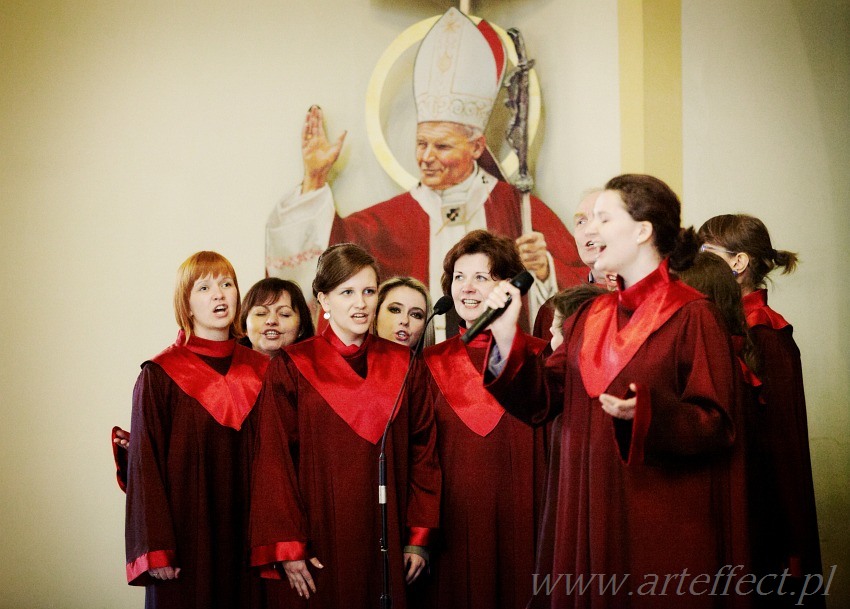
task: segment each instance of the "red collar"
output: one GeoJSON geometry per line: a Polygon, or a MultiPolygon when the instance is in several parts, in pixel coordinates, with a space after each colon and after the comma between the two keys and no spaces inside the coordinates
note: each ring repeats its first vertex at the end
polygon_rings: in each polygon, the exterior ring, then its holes
{"type": "Polygon", "coordinates": [[[696,290],[669,276],[667,260],[663,260],[657,269],[637,283],[625,290],[600,295],[591,304],[585,319],[583,339],[579,357],[579,367],[585,388],[591,397],[597,397],[607,389],[650,336],[661,327],[685,304],[706,297],[696,290]],[[622,328],[618,328],[618,310],[621,308],[632,313],[630,318],[622,328]]]}
{"type": "Polygon", "coordinates": [[[213,341],[191,336],[186,344],[185,335],[181,329],[175,343],[150,360],[160,366],[173,381],[186,393],[193,398],[221,425],[232,428],[238,431],[256,401],[269,360],[266,356],[237,344],[235,340],[213,341]],[[218,357],[233,357],[226,375],[221,375],[203,361],[199,356],[218,357]]]}
{"type": "Polygon", "coordinates": [[[328,404],[349,426],[358,435],[373,444],[377,444],[388,421],[410,359],[410,350],[404,346],[368,335],[361,346],[345,346],[329,328],[320,335],[290,346],[285,351],[301,374],[328,404]],[[360,377],[345,360],[366,351],[367,378],[360,377]]]}
{"type": "MultiPolygon", "coordinates": [[[[467,345],[467,346],[475,348],[489,348],[492,340],[492,332],[489,330],[484,330],[472,339],[467,345]]],[[[463,336],[467,332],[467,328],[459,325],[459,336],[463,336]]]]}
{"type": "Polygon", "coordinates": [[[780,330],[790,325],[781,315],[768,306],[767,301],[767,291],[764,289],[758,289],[742,297],[742,302],[745,314],[747,325],[753,327],[761,325],[769,327],[776,330],[780,330]]]}
{"type": "Polygon", "coordinates": [[[366,334],[363,342],[359,345],[354,344],[350,345],[346,345],[335,333],[329,324],[321,334],[334,348],[340,355],[347,359],[357,355],[358,353],[367,348],[367,343],[370,339],[371,333],[366,334]]]}

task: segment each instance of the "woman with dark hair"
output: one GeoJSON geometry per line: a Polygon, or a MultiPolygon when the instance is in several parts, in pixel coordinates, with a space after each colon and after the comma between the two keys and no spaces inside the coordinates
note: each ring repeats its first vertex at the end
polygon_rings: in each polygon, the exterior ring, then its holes
{"type": "MultiPolygon", "coordinates": [[[[750,441],[755,445],[753,467],[756,471],[757,489],[752,498],[752,524],[753,558],[757,571],[764,573],[781,573],[787,568],[799,587],[800,577],[822,573],[818,530],[809,445],[806,407],[800,353],[792,334],[793,328],[781,315],[768,306],[766,283],[769,273],[781,267],[784,275],[796,269],[797,255],[792,252],[774,249],[767,229],[759,218],[739,214],[715,216],[704,223],[699,232],[705,250],[716,254],[725,260],[739,284],[746,321],[760,362],[759,376],[762,381],[759,416],[749,428],[750,441]]],[[[809,597],[818,607],[824,604],[823,596],[809,597]]]]}
{"type": "Polygon", "coordinates": [[[387,471],[388,555],[393,607],[405,608],[405,583],[416,579],[426,564],[422,552],[439,520],[440,473],[435,451],[435,433],[432,416],[421,397],[402,392],[402,383],[410,358],[410,350],[370,333],[377,301],[378,271],[373,257],[353,243],[329,247],[320,257],[313,289],[329,326],[319,335],[291,346],[271,362],[260,399],[260,417],[251,499],[251,562],[265,578],[286,579],[294,592],[280,602],[298,606],[298,597],[309,600],[309,607],[365,607],[377,604],[382,588],[382,559],[378,544],[382,526],[375,492],[378,488],[377,467],[382,432],[392,416],[387,443],[387,471]],[[393,415],[393,406],[401,391],[401,402],[393,415]]]}
{"type": "Polygon", "coordinates": [[[127,579],[131,585],[146,585],[146,608],[224,608],[261,606],[259,583],[249,576],[247,534],[251,447],[257,411],[253,409],[269,359],[238,344],[239,292],[233,268],[225,258],[214,252],[198,252],[180,265],[174,297],[175,314],[180,330],[175,343],[144,364],[133,393],[132,427],[133,437],[128,458],[126,533],[127,579]]]}
{"type": "Polygon", "coordinates": [[[715,308],[702,295],[669,274],[689,267],[699,247],[693,230],[680,229],[680,200],[665,183],[649,175],[624,175],[610,180],[596,201],[587,236],[601,247],[595,267],[618,273],[619,291],[598,296],[581,307],[563,326],[564,343],[546,361],[529,348],[526,337],[516,331],[518,291],[505,281],[493,290],[485,303],[490,307],[505,307],[507,295],[514,297],[504,314],[490,325],[495,343],[490,369],[499,376],[487,387],[508,410],[536,425],[560,416],[560,461],[549,484],[536,571],[539,579],[531,607],[711,607],[748,605],[749,597],[736,595],[735,578],[745,572],[747,546],[742,447],[735,443],[736,385],[731,342],[715,308]],[[714,577],[733,567],[732,587],[710,593],[714,577]],[[572,588],[577,577],[603,580],[572,588]]]}
{"type": "Polygon", "coordinates": [[[243,299],[240,325],[246,336],[247,346],[270,357],[277,356],[284,347],[314,336],[314,329],[309,309],[300,287],[294,282],[277,278],[265,278],[255,283],[243,299]]]}
{"type": "Polygon", "coordinates": [[[434,344],[434,329],[431,324],[426,328],[425,323],[432,310],[430,295],[425,285],[412,277],[402,276],[383,281],[379,289],[376,316],[373,331],[383,338],[414,348],[424,331],[423,348],[434,344]]]}
{"type": "MultiPolygon", "coordinates": [[[[424,392],[433,406],[437,430],[437,446],[443,477],[440,548],[433,560],[432,577],[425,592],[426,606],[442,609],[462,609],[473,608],[504,609],[521,607],[531,594],[538,516],[542,501],[545,472],[544,429],[532,429],[509,415],[484,389],[482,380],[486,369],[486,355],[492,337],[486,331],[465,345],[458,335],[423,351],[428,373],[424,381],[424,392]]],[[[478,229],[465,235],[447,254],[443,263],[442,290],[452,297],[461,322],[461,333],[485,311],[484,300],[499,280],[513,277],[525,269],[513,240],[478,229]]],[[[542,351],[546,342],[529,337],[529,344],[542,351]]]]}

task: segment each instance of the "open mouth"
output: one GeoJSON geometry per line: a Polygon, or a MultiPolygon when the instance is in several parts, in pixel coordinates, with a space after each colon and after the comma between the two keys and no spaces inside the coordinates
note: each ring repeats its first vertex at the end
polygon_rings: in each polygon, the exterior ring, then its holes
{"type": "Polygon", "coordinates": [[[268,330],[264,332],[263,331],[263,336],[270,340],[274,340],[278,339],[281,335],[281,333],[275,330],[268,330]]]}
{"type": "Polygon", "coordinates": [[[222,313],[226,313],[227,311],[227,306],[223,304],[219,305],[214,308],[213,312],[217,314],[222,313]]]}
{"type": "Polygon", "coordinates": [[[394,334],[397,340],[397,341],[406,343],[410,338],[410,334],[406,331],[402,330],[399,330],[394,334]]]}
{"type": "Polygon", "coordinates": [[[470,308],[474,308],[478,306],[481,302],[480,300],[470,299],[462,299],[461,302],[465,307],[470,308]]]}

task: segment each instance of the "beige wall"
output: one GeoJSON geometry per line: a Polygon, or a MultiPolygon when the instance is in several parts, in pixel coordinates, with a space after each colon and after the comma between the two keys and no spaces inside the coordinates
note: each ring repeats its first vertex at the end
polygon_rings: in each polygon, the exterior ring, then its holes
{"type": "MultiPolygon", "coordinates": [[[[215,2],[194,8],[156,0],[140,3],[3,0],[0,7],[0,264],[6,284],[1,301],[6,314],[0,357],[0,531],[0,607],[87,607],[141,606],[141,592],[123,584],[123,497],[114,482],[107,436],[113,424],[129,425],[130,395],[140,362],[172,341],[175,331],[170,302],[174,269],[192,251],[214,248],[232,259],[244,289],[263,275],[263,223],[276,198],[300,179],[298,131],[305,110],[316,101],[326,109],[331,133],[350,130],[336,184],[341,207],[349,211],[396,192],[368,149],[362,106],[372,65],[395,36],[411,23],[445,10],[449,3],[382,0],[215,2]]],[[[801,251],[804,263],[799,275],[779,280],[775,301],[794,323],[806,366],[826,560],[848,567],[847,540],[837,530],[847,512],[847,332],[841,328],[847,292],[836,271],[848,257],[837,243],[847,227],[848,163],[846,7],[841,21],[829,13],[812,16],[795,4],[763,2],[736,16],[732,0],[726,10],[710,11],[697,2],[683,6],[685,202],[692,222],[734,206],[763,215],[781,246],[801,251]],[[742,101],[764,95],[775,103],[742,113],[742,101]],[[832,277],[817,278],[815,261],[829,261],[832,277]],[[818,38],[814,32],[825,28],[832,38],[818,38]]],[[[502,27],[519,26],[537,63],[543,89],[544,127],[535,158],[538,193],[567,219],[579,192],[616,174],[620,163],[616,2],[573,0],[478,1],[473,8],[502,27]]]]}

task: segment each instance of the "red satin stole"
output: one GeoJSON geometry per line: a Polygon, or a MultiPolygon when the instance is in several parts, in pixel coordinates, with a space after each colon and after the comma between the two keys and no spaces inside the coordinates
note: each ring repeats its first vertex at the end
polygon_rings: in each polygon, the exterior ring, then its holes
{"type": "Polygon", "coordinates": [[[260,392],[264,375],[269,363],[268,357],[236,343],[233,339],[225,341],[212,341],[193,336],[185,344],[185,334],[181,329],[175,343],[150,360],[160,366],[173,381],[187,394],[194,399],[221,425],[238,430],[252,409],[260,392]],[[221,375],[202,360],[199,355],[218,358],[233,357],[226,375],[221,375]]]}
{"type": "Polygon", "coordinates": [[[741,355],[745,342],[745,337],[740,335],[735,335],[731,336],[733,348],[741,369],[744,381],[752,387],[756,388],[762,385],[761,381],[743,359],[741,355]]]}
{"type": "MultiPolygon", "coordinates": [[[[424,352],[424,359],[439,389],[451,408],[469,429],[484,438],[496,427],[505,411],[495,398],[484,387],[483,377],[484,371],[475,368],[459,335],[431,347],[424,352]]],[[[484,331],[469,343],[468,348],[485,349],[487,354],[493,337],[490,331],[484,331]]],[[[460,327],[461,335],[466,332],[466,328],[460,327]]]]}
{"type": "Polygon", "coordinates": [[[650,336],[663,325],[685,304],[706,297],[701,293],[669,275],[666,258],[657,269],[628,289],[598,296],[591,305],[585,321],[583,339],[579,356],[579,367],[585,389],[590,396],[596,398],[607,389],[650,336]],[[620,307],[633,312],[630,318],[622,328],[618,328],[618,311],[620,307]]]}
{"type": "Polygon", "coordinates": [[[767,291],[764,289],[758,289],[742,297],[742,302],[746,320],[748,327],[752,327],[760,325],[764,325],[776,330],[780,330],[790,325],[781,315],[769,307],[767,303],[767,291]]]}
{"type": "Polygon", "coordinates": [[[328,327],[322,334],[288,347],[286,351],[301,374],[317,391],[328,404],[349,426],[360,437],[374,444],[379,442],[389,418],[410,360],[410,349],[368,334],[362,345],[345,346],[328,327]],[[367,375],[364,379],[354,371],[344,357],[357,354],[361,350],[366,350],[367,375]]]}

